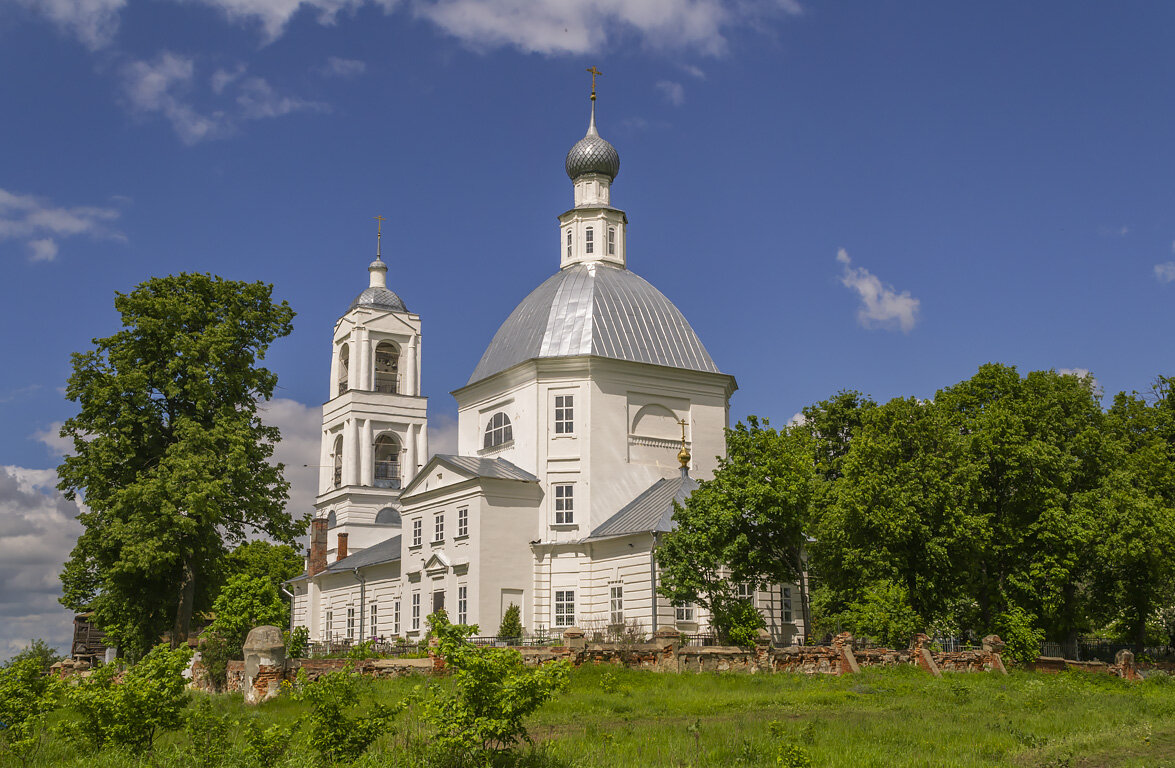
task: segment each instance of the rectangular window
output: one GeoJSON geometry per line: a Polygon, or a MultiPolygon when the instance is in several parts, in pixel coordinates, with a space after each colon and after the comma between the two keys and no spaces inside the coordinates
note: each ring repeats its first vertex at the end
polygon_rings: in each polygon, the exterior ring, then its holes
{"type": "Polygon", "coordinates": [[[575,594],[574,590],[557,590],[555,593],[555,602],[554,625],[558,627],[569,627],[574,625],[575,617],[575,594]]]}
{"type": "Polygon", "coordinates": [[[567,231],[566,242],[566,247],[567,257],[571,258],[572,254],[572,233],[570,229],[567,231]]]}
{"type": "Polygon", "coordinates": [[[369,606],[369,629],[368,636],[374,638],[378,637],[378,605],[372,602],[369,606]]]}
{"type": "Polygon", "coordinates": [[[347,608],[347,614],[346,635],[348,640],[355,640],[355,608],[347,608]]]}
{"type": "Polygon", "coordinates": [[[695,610],[693,605],[688,603],[677,603],[674,605],[675,609],[676,622],[693,622],[695,619],[695,610]]]}
{"type": "Polygon", "coordinates": [[[555,498],[555,524],[559,525],[566,524],[570,524],[574,523],[573,510],[574,505],[573,496],[574,485],[570,484],[558,484],[554,486],[555,498]]]}
{"type": "Polygon", "coordinates": [[[325,617],[325,623],[324,638],[328,641],[332,640],[333,626],[333,611],[327,611],[325,617]]]}
{"type": "Polygon", "coordinates": [[[421,607],[420,592],[412,593],[411,618],[411,630],[420,630],[420,609],[421,607]]]}
{"type": "Polygon", "coordinates": [[[557,395],[555,399],[554,418],[555,434],[573,434],[574,430],[574,397],[571,395],[557,395]]]}
{"type": "Polygon", "coordinates": [[[438,590],[433,592],[432,612],[435,613],[445,609],[445,592],[442,590],[438,590]]]}
{"type": "Polygon", "coordinates": [[[744,600],[753,600],[755,593],[755,591],[752,585],[747,583],[739,583],[736,587],[737,598],[744,600]]]}
{"type": "Polygon", "coordinates": [[[624,625],[623,597],[623,585],[613,585],[610,589],[610,623],[613,625],[624,625]]]}
{"type": "Polygon", "coordinates": [[[615,255],[616,251],[615,249],[616,239],[616,231],[614,227],[608,227],[608,238],[607,249],[608,255],[615,255]]]}
{"type": "Polygon", "coordinates": [[[457,537],[469,536],[468,524],[469,520],[469,512],[467,508],[462,508],[457,511],[458,516],[457,525],[457,537]]]}
{"type": "Polygon", "coordinates": [[[789,622],[793,620],[791,589],[790,587],[783,587],[783,620],[789,622]]]}
{"type": "Polygon", "coordinates": [[[392,628],[393,635],[400,636],[401,600],[395,600],[393,608],[393,630],[392,628]]]}
{"type": "Polygon", "coordinates": [[[444,514],[440,513],[435,516],[434,521],[434,535],[433,542],[439,542],[444,540],[444,514]]]}
{"type": "Polygon", "coordinates": [[[467,586],[458,586],[457,623],[463,625],[468,623],[467,610],[467,586]]]}
{"type": "Polygon", "coordinates": [[[587,227],[585,233],[585,252],[589,254],[594,253],[594,231],[592,227],[587,227]]]}
{"type": "Polygon", "coordinates": [[[413,519],[412,526],[412,546],[417,547],[422,545],[422,519],[413,519]]]}

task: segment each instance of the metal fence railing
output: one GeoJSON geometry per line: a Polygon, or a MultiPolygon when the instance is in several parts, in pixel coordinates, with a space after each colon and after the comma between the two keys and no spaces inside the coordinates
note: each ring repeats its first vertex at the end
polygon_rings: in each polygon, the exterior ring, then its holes
{"type": "MultiPolygon", "coordinates": [[[[1060,657],[1076,661],[1099,661],[1107,663],[1113,663],[1118,652],[1122,650],[1135,651],[1135,646],[1130,643],[1125,643],[1109,638],[1086,637],[1063,642],[1041,641],[1040,648],[1040,656],[1060,657]]],[[[1175,660],[1175,646],[1148,646],[1143,648],[1143,656],[1154,660],[1175,660]]]]}

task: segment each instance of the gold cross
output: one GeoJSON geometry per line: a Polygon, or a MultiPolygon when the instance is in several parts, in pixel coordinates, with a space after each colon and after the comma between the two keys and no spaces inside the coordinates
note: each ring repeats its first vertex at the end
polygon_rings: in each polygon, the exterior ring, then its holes
{"type": "Polygon", "coordinates": [[[382,222],[387,219],[383,217],[378,215],[373,219],[377,220],[377,238],[382,232],[382,222]]]}
{"type": "Polygon", "coordinates": [[[596,76],[602,76],[602,74],[594,65],[584,70],[592,74],[592,88],[591,97],[594,101],[596,93],[596,76]]]}
{"type": "Polygon", "coordinates": [[[684,447],[686,440],[686,427],[687,423],[683,418],[678,422],[682,429],[682,443],[684,447]]]}

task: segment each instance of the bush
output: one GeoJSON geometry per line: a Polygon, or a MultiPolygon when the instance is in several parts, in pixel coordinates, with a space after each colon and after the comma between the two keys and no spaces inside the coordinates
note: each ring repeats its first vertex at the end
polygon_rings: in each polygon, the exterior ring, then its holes
{"type": "Polygon", "coordinates": [[[233,652],[239,654],[250,630],[255,627],[263,625],[281,626],[284,618],[285,604],[270,580],[239,573],[229,578],[212,606],[216,617],[209,626],[209,630],[222,637],[229,645],[233,652]]]}
{"type": "Polygon", "coordinates": [[[263,729],[257,719],[245,721],[243,729],[245,741],[244,754],[251,764],[266,766],[277,765],[287,751],[289,743],[293,736],[296,726],[282,726],[276,724],[263,729]]]}
{"type": "Polygon", "coordinates": [[[47,715],[58,706],[64,687],[55,678],[46,676],[43,669],[44,661],[39,654],[23,652],[0,668],[0,757],[13,758],[23,766],[34,759],[42,743],[47,715]]]}
{"type": "Polygon", "coordinates": [[[110,744],[124,747],[138,755],[149,753],[160,730],[176,729],[182,722],[181,714],[188,700],[187,681],[182,674],[191,656],[191,650],[185,647],[172,650],[161,644],[151,650],[142,660],[128,670],[116,686],[115,679],[119,671],[116,665],[110,664],[99,669],[70,692],[67,700],[80,718],[67,726],[68,733],[98,749],[110,744]]]}
{"type": "Polygon", "coordinates": [[[526,667],[519,652],[511,648],[476,647],[467,640],[478,628],[450,624],[442,611],[429,616],[431,631],[438,640],[438,653],[453,672],[453,687],[432,686],[433,695],[425,706],[424,716],[436,729],[434,741],[443,759],[466,763],[486,764],[499,754],[511,750],[520,741],[531,742],[523,720],[558,692],[568,687],[569,665],[562,661],[533,668],[526,667]]]}
{"type": "Polygon", "coordinates": [[[227,683],[227,668],[229,660],[242,657],[240,649],[234,650],[222,636],[214,632],[205,632],[200,641],[200,662],[215,690],[223,691],[227,683]]]}
{"type": "Polygon", "coordinates": [[[712,622],[720,638],[723,642],[744,647],[755,646],[759,630],[766,627],[765,621],[760,613],[749,600],[734,599],[715,604],[712,614],[712,622]]]}
{"type": "Polygon", "coordinates": [[[35,659],[42,673],[47,673],[53,664],[64,659],[56,650],[48,645],[43,639],[33,639],[28,646],[4,663],[0,668],[5,668],[29,658],[35,659]]]}
{"type": "Polygon", "coordinates": [[[288,658],[304,658],[309,644],[309,628],[303,625],[299,625],[294,627],[292,631],[283,632],[286,640],[286,649],[288,658]]]}
{"type": "Polygon", "coordinates": [[[498,637],[503,638],[520,638],[523,634],[523,628],[521,622],[519,606],[511,602],[503,616],[498,632],[498,637]]]}
{"type": "Polygon", "coordinates": [[[908,593],[904,586],[888,580],[882,580],[869,585],[862,594],[861,599],[850,604],[843,617],[845,626],[856,635],[871,638],[888,648],[905,648],[915,634],[923,630],[924,622],[910,605],[908,593]]]}
{"type": "Polygon", "coordinates": [[[1036,616],[1020,607],[1013,606],[996,618],[996,632],[1006,645],[1004,655],[1020,663],[1028,663],[1036,660],[1040,653],[1040,644],[1044,638],[1044,632],[1035,627],[1036,616]]]}
{"type": "Polygon", "coordinates": [[[313,682],[307,682],[304,671],[299,671],[299,689],[296,698],[310,704],[308,736],[318,762],[323,765],[351,764],[387,729],[389,723],[407,704],[402,702],[392,709],[377,703],[368,703],[366,715],[358,715],[361,685],[369,684],[352,673],[348,664],[347,669],[325,675],[313,682]]]}
{"type": "Polygon", "coordinates": [[[202,697],[184,713],[184,729],[189,738],[188,753],[184,757],[187,764],[208,768],[214,768],[222,763],[228,751],[228,745],[225,736],[232,731],[233,722],[227,714],[217,712],[209,698],[202,697]]]}

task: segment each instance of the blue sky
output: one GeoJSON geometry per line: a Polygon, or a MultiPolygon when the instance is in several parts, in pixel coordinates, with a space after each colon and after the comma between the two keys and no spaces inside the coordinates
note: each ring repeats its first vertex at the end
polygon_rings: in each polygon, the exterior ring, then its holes
{"type": "MultiPolygon", "coordinates": [[[[154,275],[191,270],[271,283],[298,313],[293,336],[275,343],[269,361],[281,380],[273,418],[290,436],[282,456],[292,465],[314,455],[315,411],[326,396],[331,325],[365,284],[374,245],[373,215],[383,214],[390,284],[424,320],[424,387],[437,423],[433,448],[448,442],[455,408],[448,392],[464,384],[495,329],[519,300],[558,267],[556,216],[572,204],[562,157],[587,127],[588,65],[600,67],[599,127],[623,158],[612,201],[629,213],[629,267],[658,286],[686,314],[721,368],[739,379],[732,415],[760,414],[782,424],[805,405],[849,387],[885,398],[930,395],[988,362],[1091,371],[1107,393],[1146,388],[1157,373],[1175,373],[1170,337],[1175,315],[1175,57],[1169,52],[1175,5],[1147,2],[943,3],[679,0],[0,0],[0,320],[6,364],[0,376],[0,658],[32,636],[65,637],[65,614],[55,606],[56,573],[74,535],[70,506],[50,491],[60,448],[52,433],[73,408],[62,396],[71,353],[117,328],[112,295],[154,275]]],[[[309,502],[312,478],[294,473],[297,512],[309,502]]]]}

